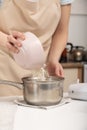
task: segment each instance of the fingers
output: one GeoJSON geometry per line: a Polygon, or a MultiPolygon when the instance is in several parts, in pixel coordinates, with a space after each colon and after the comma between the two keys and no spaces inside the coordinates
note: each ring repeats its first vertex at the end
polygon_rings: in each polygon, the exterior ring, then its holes
{"type": "Polygon", "coordinates": [[[64,77],[64,71],[61,64],[57,62],[56,64],[51,64],[47,65],[47,68],[49,75],[53,76],[64,77]]]}
{"type": "Polygon", "coordinates": [[[15,53],[18,53],[19,51],[19,47],[23,46],[22,45],[21,42],[16,39],[11,35],[10,34],[7,38],[8,42],[7,41],[7,46],[9,50],[15,53]]]}
{"type": "Polygon", "coordinates": [[[18,38],[20,38],[22,40],[26,39],[25,38],[24,34],[20,32],[16,31],[12,31],[11,34],[11,35],[17,39],[18,38]]]}
{"type": "Polygon", "coordinates": [[[8,35],[7,40],[8,40],[7,45],[6,45],[9,50],[15,53],[18,53],[20,49],[20,48],[22,45],[20,40],[17,39],[19,39],[24,40],[25,38],[23,34],[24,33],[16,32],[18,31],[13,31],[12,34],[8,35]]]}
{"type": "Polygon", "coordinates": [[[17,46],[12,45],[12,43],[9,44],[9,41],[6,45],[9,50],[10,51],[16,53],[20,52],[19,51],[19,48],[15,47],[17,46]]]}
{"type": "Polygon", "coordinates": [[[56,76],[63,77],[64,77],[64,71],[61,65],[59,63],[59,67],[56,68],[55,72],[56,76]]]}

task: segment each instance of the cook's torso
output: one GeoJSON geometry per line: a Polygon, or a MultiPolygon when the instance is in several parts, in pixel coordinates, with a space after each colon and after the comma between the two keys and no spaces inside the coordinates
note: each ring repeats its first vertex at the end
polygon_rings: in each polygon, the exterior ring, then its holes
{"type": "Polygon", "coordinates": [[[4,5],[1,9],[0,14],[0,30],[2,30],[4,32],[9,34],[12,30],[15,30],[23,32],[29,31],[32,32],[37,35],[37,36],[41,41],[41,43],[45,45],[44,46],[44,47],[48,45],[45,44],[48,40],[49,41],[57,26],[60,18],[60,5],[58,0],[5,0],[4,5]]]}
{"type": "MultiPolygon", "coordinates": [[[[40,39],[45,51],[45,55],[47,56],[47,54],[48,54],[52,36],[58,24],[60,17],[60,7],[59,2],[57,2],[53,0],[33,0],[33,2],[30,0],[4,0],[4,5],[3,3],[2,9],[0,6],[0,30],[8,34],[13,30],[15,30],[23,32],[29,31],[34,33],[40,39]]],[[[12,81],[21,82],[21,78],[27,76],[28,76],[32,73],[34,73],[30,71],[32,70],[28,70],[24,69],[18,65],[11,56],[7,54],[10,53],[7,49],[8,48],[1,48],[1,45],[0,48],[0,79],[8,80],[12,81]]],[[[17,95],[21,93],[17,88],[10,86],[7,87],[7,85],[1,86],[0,84],[0,95],[17,95]]],[[[34,72],[35,74],[37,73],[35,72],[34,72]]]]}

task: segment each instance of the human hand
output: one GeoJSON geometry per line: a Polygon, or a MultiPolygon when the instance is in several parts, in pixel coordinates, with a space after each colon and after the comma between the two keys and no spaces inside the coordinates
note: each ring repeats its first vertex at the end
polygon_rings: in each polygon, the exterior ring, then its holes
{"type": "Polygon", "coordinates": [[[49,62],[48,60],[46,68],[49,74],[49,75],[54,76],[64,77],[64,72],[61,64],[57,61],[53,62],[54,61],[49,62]]]}
{"type": "Polygon", "coordinates": [[[20,32],[16,31],[12,31],[10,35],[7,36],[7,39],[8,41],[6,45],[8,49],[12,52],[17,53],[19,52],[20,48],[22,45],[19,39],[24,40],[25,38],[24,34],[20,32]]]}

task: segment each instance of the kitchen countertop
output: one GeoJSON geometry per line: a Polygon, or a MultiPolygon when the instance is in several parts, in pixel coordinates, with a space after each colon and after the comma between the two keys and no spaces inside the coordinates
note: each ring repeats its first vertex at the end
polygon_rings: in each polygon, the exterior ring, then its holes
{"type": "Polygon", "coordinates": [[[64,63],[61,63],[64,68],[82,68],[84,64],[84,62],[68,62],[64,63]]]}
{"type": "Polygon", "coordinates": [[[87,101],[72,100],[65,96],[64,99],[69,101],[69,103],[60,105],[57,106],[49,109],[42,109],[27,107],[21,106],[14,103],[14,100],[17,100],[21,98],[19,97],[8,97],[0,98],[0,130],[87,130],[87,101]]]}

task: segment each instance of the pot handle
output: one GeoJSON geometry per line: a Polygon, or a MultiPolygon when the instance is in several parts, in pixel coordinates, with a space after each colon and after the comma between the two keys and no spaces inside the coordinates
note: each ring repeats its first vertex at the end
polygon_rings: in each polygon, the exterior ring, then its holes
{"type": "Polygon", "coordinates": [[[21,83],[10,81],[4,80],[0,80],[0,84],[4,84],[14,86],[20,89],[23,89],[24,88],[23,83],[21,83]]]}

